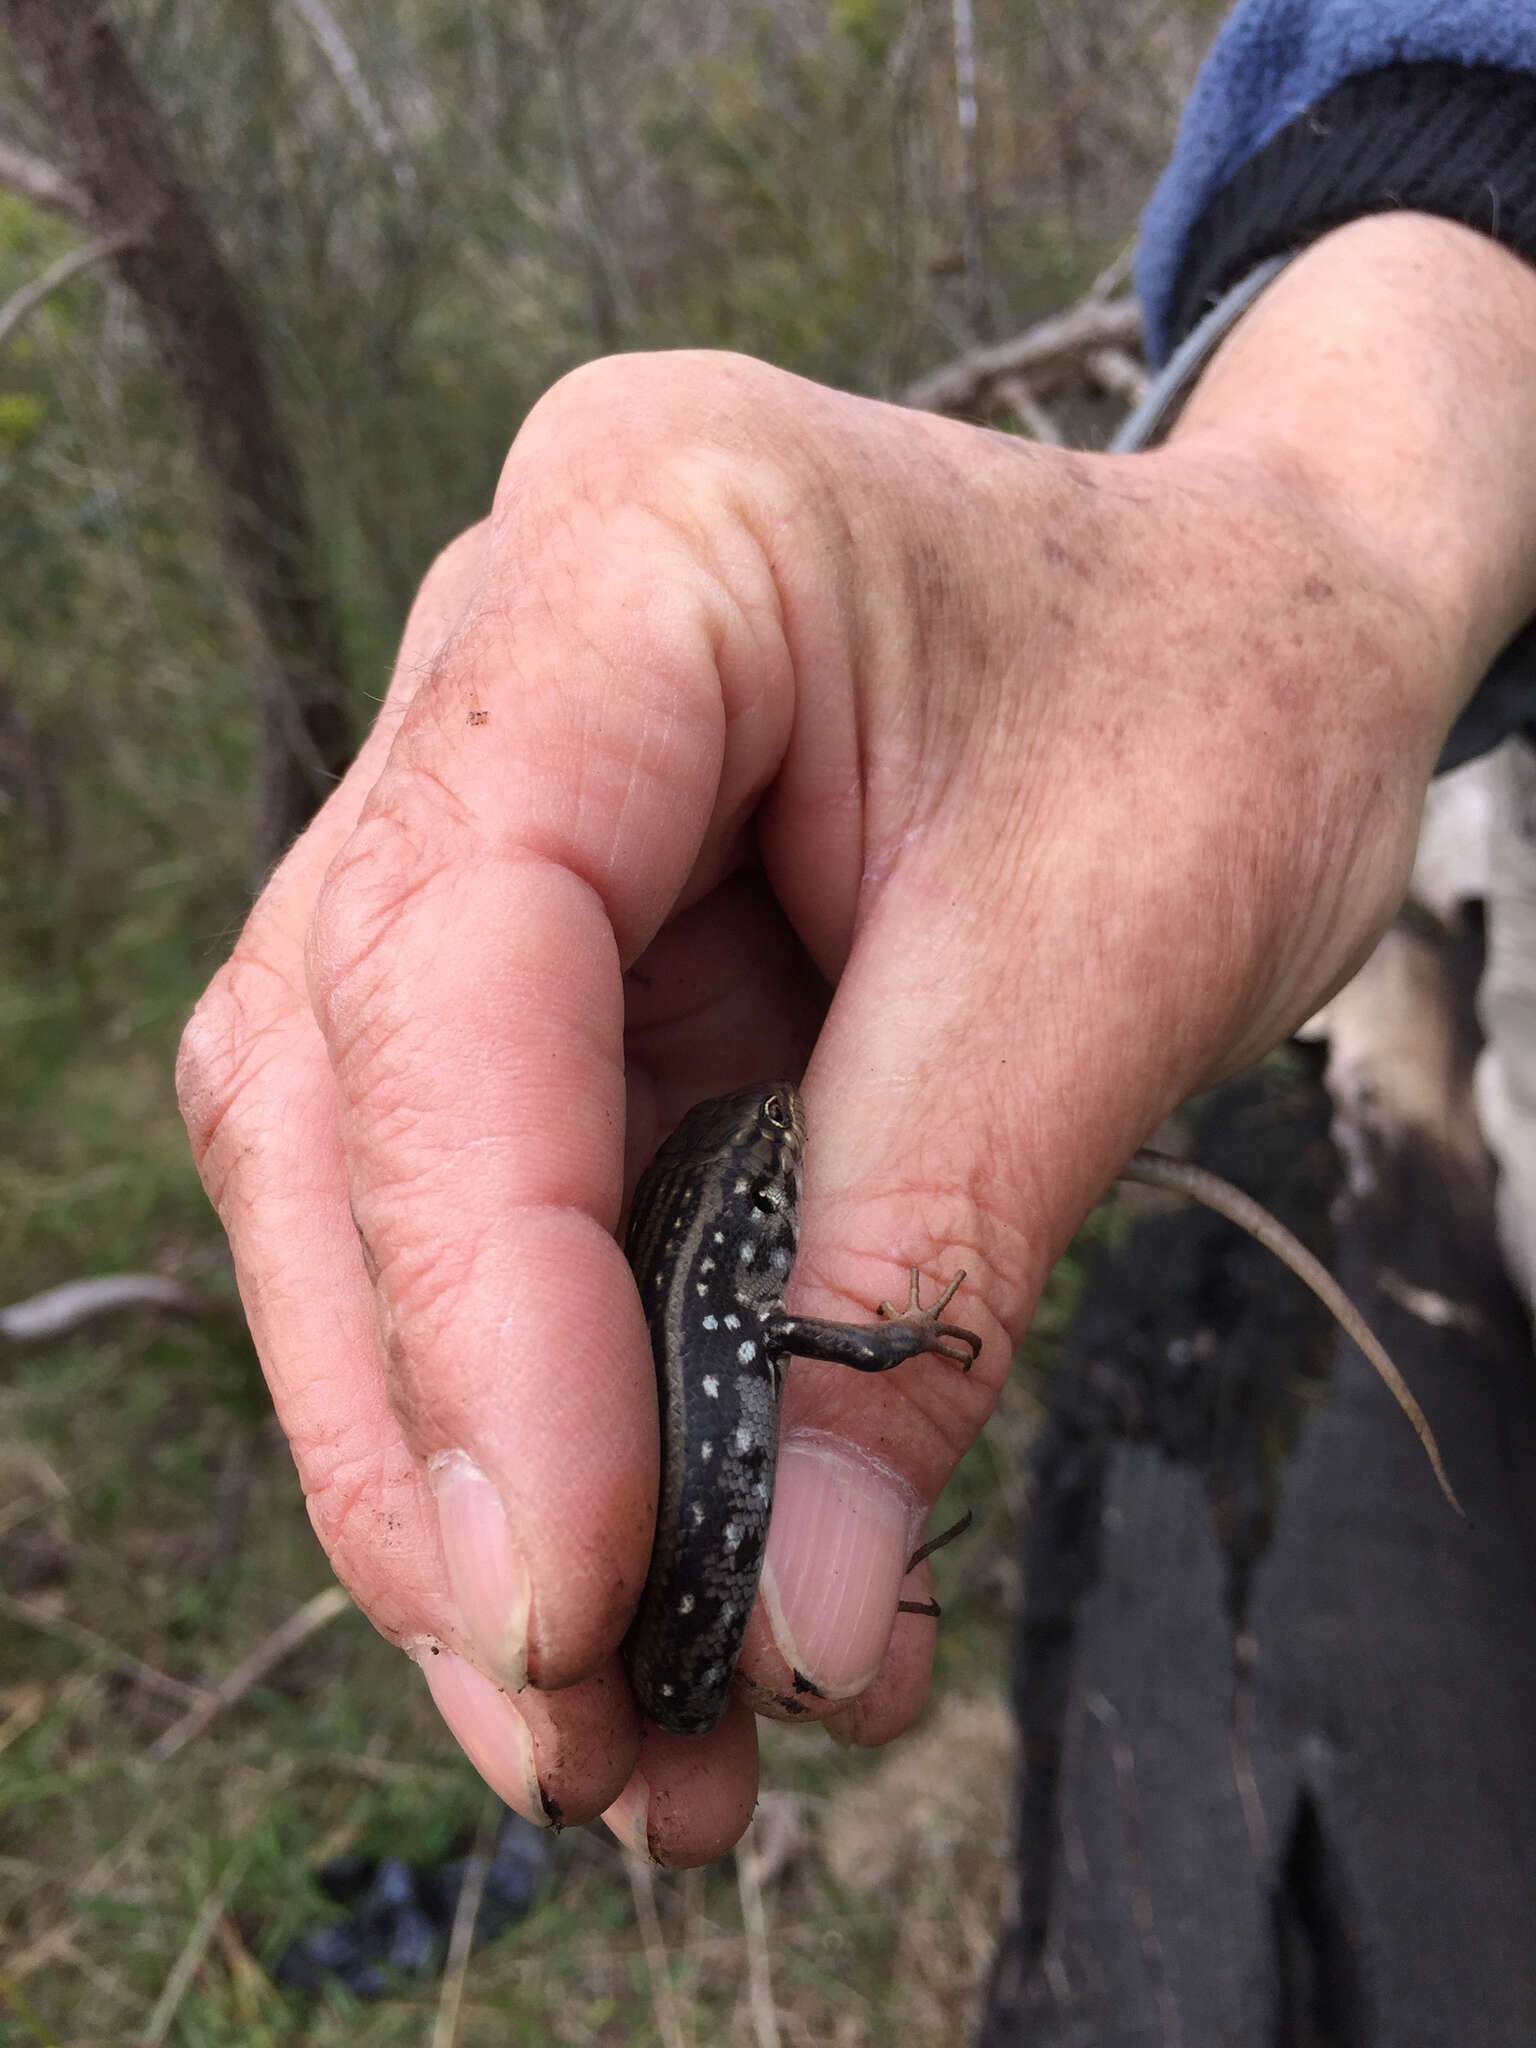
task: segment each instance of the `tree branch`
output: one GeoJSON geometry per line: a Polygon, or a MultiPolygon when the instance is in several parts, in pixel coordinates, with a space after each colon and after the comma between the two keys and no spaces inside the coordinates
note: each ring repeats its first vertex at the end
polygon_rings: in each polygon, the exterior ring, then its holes
{"type": "Polygon", "coordinates": [[[0,20],[9,30],[20,69],[51,119],[70,179],[84,197],[90,225],[101,238],[129,234],[115,254],[119,274],[135,294],[165,369],[181,393],[195,445],[216,494],[217,529],[231,581],[244,598],[265,653],[258,777],[258,861],[267,868],[314,813],[350,760],[350,728],[339,627],[297,457],[277,414],[252,328],[200,201],[181,174],[171,138],[101,0],[0,0],[0,20]]]}
{"type": "Polygon", "coordinates": [[[0,1348],[43,1343],[67,1334],[100,1317],[129,1309],[149,1307],[194,1320],[241,1326],[244,1320],[234,1302],[199,1292],[167,1276],[148,1273],[120,1273],[67,1282],[0,1310],[0,1348]]]}
{"type": "Polygon", "coordinates": [[[364,78],[357,57],[337,21],[322,0],[290,0],[293,7],[314,38],[348,102],[380,154],[388,161],[398,187],[404,191],[415,187],[415,169],[407,159],[380,104],[364,78]]]}
{"type": "Polygon", "coordinates": [[[1006,341],[974,348],[909,386],[903,402],[920,409],[972,417],[988,412],[1000,386],[1024,378],[1038,399],[1048,381],[1064,372],[1081,372],[1088,357],[1107,348],[1138,349],[1143,334],[1140,306],[1131,299],[1108,301],[1089,296],[1064,313],[1046,318],[1006,341]]]}
{"type": "Polygon", "coordinates": [[[114,255],[137,239],[136,231],[127,229],[114,234],[103,236],[63,254],[28,285],[22,287],[0,306],[0,344],[4,343],[46,299],[50,293],[84,270],[114,255]]]}
{"type": "Polygon", "coordinates": [[[86,195],[53,165],[12,143],[0,138],[0,182],[41,207],[83,223],[90,219],[90,207],[86,195]]]}
{"type": "Polygon", "coordinates": [[[153,1743],[148,1753],[153,1761],[164,1762],[191,1741],[201,1736],[218,1716],[247,1693],[301,1644],[353,1606],[348,1592],[334,1584],[313,1596],[244,1658],[211,1691],[203,1690],[185,1714],[153,1743]]]}

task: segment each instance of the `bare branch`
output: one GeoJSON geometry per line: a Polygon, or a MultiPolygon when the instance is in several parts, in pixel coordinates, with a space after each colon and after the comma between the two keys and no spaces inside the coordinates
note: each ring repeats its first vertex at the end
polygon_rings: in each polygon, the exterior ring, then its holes
{"type": "Polygon", "coordinates": [[[1150,379],[1145,367],[1124,349],[1107,347],[1094,351],[1085,357],[1084,366],[1089,376],[1106,393],[1123,399],[1133,406],[1140,403],[1149,387],[1150,379]]]}
{"type": "Polygon", "coordinates": [[[757,2048],[781,2048],[781,2036],[772,1979],[768,1919],[764,1895],[763,1862],[755,1825],[736,1846],[735,1856],[748,1958],[748,2001],[757,2048]]]}
{"type": "Polygon", "coordinates": [[[551,51],[559,97],[560,120],[573,183],[596,335],[605,352],[619,351],[634,320],[627,282],[603,220],[589,124],[585,107],[579,45],[583,25],[581,9],[568,0],[542,0],[545,35],[551,51]]]}
{"type": "Polygon", "coordinates": [[[87,195],[51,163],[10,142],[0,139],[0,182],[39,206],[83,223],[92,217],[87,195]]]}
{"type": "Polygon", "coordinates": [[[21,288],[0,306],[0,346],[6,341],[46,299],[50,293],[81,272],[111,257],[137,239],[136,231],[126,230],[99,237],[60,256],[29,284],[21,288]]]}
{"type": "Polygon", "coordinates": [[[1086,300],[1105,301],[1119,293],[1130,282],[1137,244],[1132,240],[1125,245],[1093,281],[1085,295],[1086,300]]]}
{"type": "Polygon", "coordinates": [[[656,1905],[652,1866],[637,1855],[626,1854],[625,1859],[652,1991],[652,2010],[657,2032],[666,2048],[684,2048],[684,2038],[669,1973],[666,1949],[656,1905]]]}
{"type": "Polygon", "coordinates": [[[1062,314],[1049,317],[1008,340],[970,350],[907,388],[905,403],[921,409],[970,416],[986,411],[998,384],[1011,378],[1026,377],[1038,395],[1041,374],[1079,365],[1087,353],[1107,347],[1136,348],[1142,340],[1142,315],[1135,300],[1096,301],[1089,297],[1062,314]]]}
{"type": "Polygon", "coordinates": [[[48,1613],[37,1607],[0,1591],[0,1616],[71,1644],[95,1660],[131,1673],[145,1688],[184,1706],[190,1701],[196,1710],[209,1697],[199,1688],[153,1667],[89,1628],[65,1616],[48,1613]]]}
{"type": "Polygon", "coordinates": [[[236,1306],[216,1296],[199,1293],[176,1280],[156,1274],[124,1273],[68,1282],[0,1310],[0,1343],[37,1344],[64,1335],[99,1317],[135,1307],[152,1307],[196,1320],[232,1322],[240,1321],[236,1306]]]}
{"type": "Polygon", "coordinates": [[[162,1763],[204,1732],[225,1709],[236,1702],[300,1645],[352,1606],[350,1597],[341,1586],[331,1586],[311,1598],[250,1653],[210,1692],[205,1692],[181,1719],[159,1736],[148,1753],[153,1761],[162,1763]]]}
{"type": "Polygon", "coordinates": [[[482,1802],[475,1840],[463,1874],[443,1970],[442,1985],[430,2048],[456,2048],[469,1963],[476,1929],[498,1831],[501,1802],[489,1791],[482,1802]]]}
{"type": "Polygon", "coordinates": [[[379,103],[364,78],[356,56],[340,26],[322,0],[291,0],[291,5],[309,29],[331,69],[344,96],[380,154],[388,160],[397,185],[404,191],[415,186],[415,173],[379,103]]]}
{"type": "Polygon", "coordinates": [[[983,205],[978,156],[978,107],[973,0],[952,0],[952,14],[957,117],[961,173],[962,256],[967,318],[973,335],[985,336],[989,331],[987,283],[985,269],[983,205]]]}
{"type": "Polygon", "coordinates": [[[1020,424],[1033,439],[1044,444],[1058,446],[1065,445],[1065,438],[1052,415],[1039,401],[1023,378],[1000,379],[994,387],[994,396],[1014,414],[1020,424]]]}
{"type": "Polygon", "coordinates": [[[139,2038],[139,2048],[161,2048],[174,2023],[179,2006],[196,1975],[225,1910],[250,1861],[254,1844],[247,1836],[231,1854],[218,1881],[206,1892],[176,1961],[169,1972],[155,2006],[139,2038]]]}

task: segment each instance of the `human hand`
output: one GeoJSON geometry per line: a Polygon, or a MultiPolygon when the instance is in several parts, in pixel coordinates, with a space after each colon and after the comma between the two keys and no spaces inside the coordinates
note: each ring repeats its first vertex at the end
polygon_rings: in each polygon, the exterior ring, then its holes
{"type": "MultiPolygon", "coordinates": [[[[381,719],[341,788],[278,871],[188,1030],[180,1085],[202,1172],[231,1237],[247,1310],[322,1543],[376,1625],[418,1659],[452,1728],[492,1785],[531,1817],[609,1815],[627,1840],[676,1865],[718,1854],[747,1824],[755,1790],[754,1723],[742,1704],[707,1738],[643,1735],[616,1654],[646,1570],[655,1488],[655,1383],[632,1283],[614,1239],[625,1191],[665,1130],[702,1094],[803,1069],[811,1138],[793,1308],[838,1316],[903,1290],[906,1266],[971,1275],[951,1313],[985,1338],[973,1376],[924,1358],[876,1380],[805,1362],[790,1369],[773,1534],[742,1674],[763,1706],[803,1672],[860,1742],[897,1733],[922,1701],[933,1629],[894,1608],[925,1511],[983,1421],[1051,1261],[1120,1161],[1184,1093],[1264,1051],[1345,977],[1397,903],[1440,734],[1531,594],[1515,561],[1536,520],[1513,478],[1488,533],[1489,476],[1531,423],[1495,380],[1491,438],[1440,420],[1436,363],[1403,362],[1397,312],[1421,259],[1359,223],[1296,264],[1224,350],[1173,445],[1143,458],[1078,457],[822,390],[739,358],[621,358],[569,377],[533,411],[511,452],[490,520],[447,551],[422,587],[381,719]],[[1328,363],[1284,340],[1340,298],[1329,255],[1348,236],[1349,329],[1328,363]],[[1433,502],[1404,491],[1403,466],[1437,462],[1433,502]]],[[[1529,273],[1472,235],[1424,222],[1475,275],[1480,324],[1527,332],[1529,273]]]]}

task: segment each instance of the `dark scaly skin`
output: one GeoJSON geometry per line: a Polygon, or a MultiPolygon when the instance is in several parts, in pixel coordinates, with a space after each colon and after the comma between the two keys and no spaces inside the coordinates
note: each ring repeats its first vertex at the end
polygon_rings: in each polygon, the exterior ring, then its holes
{"type": "MultiPolygon", "coordinates": [[[[797,1090],[783,1082],[702,1102],[684,1118],[637,1186],[627,1250],[641,1290],[657,1368],[662,1427],[661,1488],[651,1569],[624,1652],[641,1706],[654,1722],[678,1733],[706,1733],[721,1716],[758,1582],[772,1496],[783,1358],[796,1353],[881,1372],[929,1349],[968,1368],[981,1346],[973,1334],[937,1320],[964,1274],[958,1274],[931,1310],[919,1308],[915,1269],[905,1311],[880,1303],[884,1325],[858,1326],[788,1316],[781,1302],[797,1248],[799,1179],[806,1130],[797,1090]]],[[[1189,1194],[1247,1230],[1285,1261],[1321,1298],[1382,1374],[1423,1441],[1441,1488],[1460,1513],[1427,1422],[1385,1352],[1333,1280],[1277,1222],[1237,1189],[1194,1166],[1141,1151],[1120,1176],[1189,1194]]]]}
{"type": "Polygon", "coordinates": [[[910,1301],[900,1314],[882,1303],[882,1324],[862,1326],[787,1316],[781,1305],[797,1248],[800,1174],[806,1131],[798,1092],[788,1083],[741,1090],[697,1105],[666,1141],[637,1187],[626,1248],[647,1318],[658,1375],[662,1446],[656,1537],[647,1582],[624,1651],[641,1709],[657,1724],[677,1733],[705,1733],[723,1712],[760,1574],[774,1484],[783,1360],[789,1354],[826,1358],[865,1371],[884,1371],[929,1349],[969,1369],[981,1340],[937,1319],[963,1274],[926,1313],[917,1306],[915,1273],[910,1301]]]}

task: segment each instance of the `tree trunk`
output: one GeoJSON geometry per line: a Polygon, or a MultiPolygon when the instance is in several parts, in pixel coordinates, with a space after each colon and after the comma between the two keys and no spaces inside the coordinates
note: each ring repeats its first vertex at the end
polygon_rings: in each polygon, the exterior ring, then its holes
{"type": "Polygon", "coordinates": [[[255,339],[200,203],[179,173],[172,144],[104,7],[91,0],[0,0],[21,69],[53,121],[68,180],[84,196],[96,234],[133,236],[113,258],[116,269],[137,297],[164,364],[182,394],[199,454],[214,486],[217,527],[229,571],[249,608],[265,655],[256,777],[256,855],[263,871],[307,822],[350,759],[350,733],[339,632],[298,467],[276,416],[255,339]]]}
{"type": "MultiPolygon", "coordinates": [[[[1531,1492],[1536,1455],[1529,1326],[1503,1275],[1494,1238],[1491,1181],[1439,1141],[1450,1114],[1400,1128],[1383,1112],[1382,1129],[1353,1129],[1354,1187],[1338,1214],[1333,1266],[1420,1396],[1476,1527],[1460,1525],[1440,1497],[1404,1418],[1353,1346],[1335,1340],[1290,1276],[1234,1241],[1227,1225],[1188,1213],[1143,1221],[1086,1307],[1056,1375],[1036,1466],[1015,1694],[1023,1741],[1017,1901],[995,1973],[980,2048],[1522,2048],[1536,2037],[1536,1609],[1531,1492]],[[1327,1398],[1316,1366],[1332,1352],[1327,1398]]],[[[1339,1173],[1327,1159],[1328,1098],[1261,1075],[1228,1085],[1205,1119],[1196,1156],[1245,1183],[1317,1245],[1339,1173]]],[[[1441,1016],[1396,1017],[1384,1047],[1418,1037],[1446,1051],[1445,1102],[1466,1099],[1476,961],[1449,963],[1441,1016]]]]}

